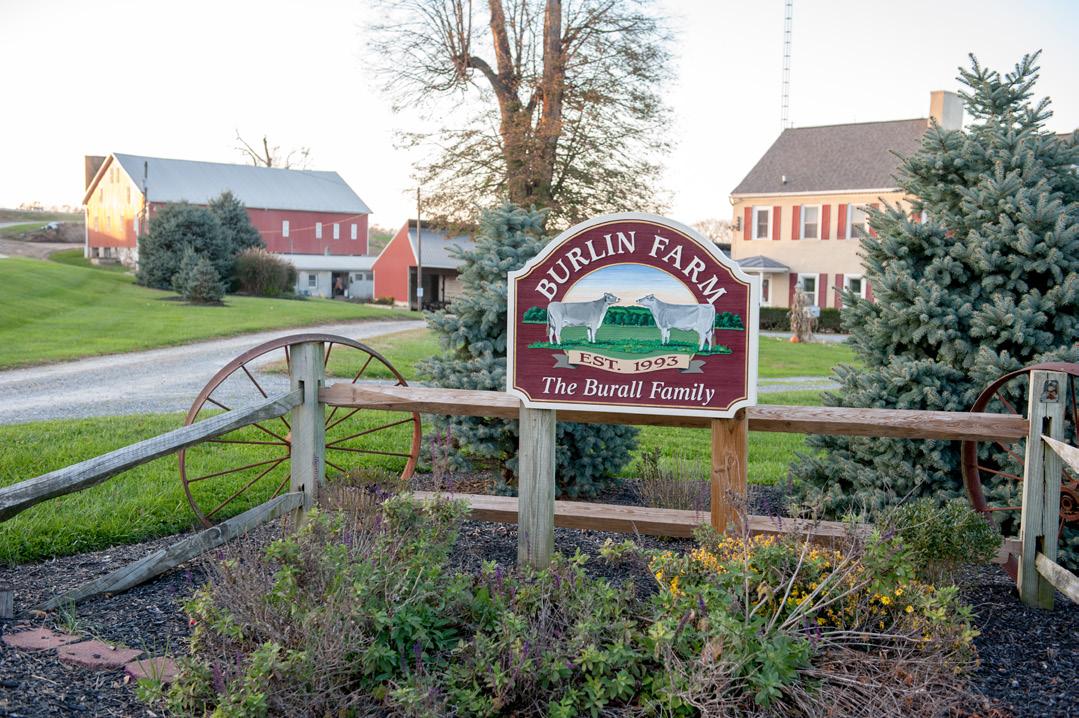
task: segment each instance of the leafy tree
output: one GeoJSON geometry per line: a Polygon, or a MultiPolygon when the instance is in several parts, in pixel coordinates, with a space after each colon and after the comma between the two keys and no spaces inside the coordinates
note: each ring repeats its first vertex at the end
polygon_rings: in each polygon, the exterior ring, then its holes
{"type": "Polygon", "coordinates": [[[192,248],[188,247],[184,250],[179,269],[172,281],[172,288],[177,292],[188,302],[198,304],[213,304],[220,303],[224,294],[224,286],[217,271],[208,258],[195,252],[192,248]]]}
{"type": "MultiPolygon", "coordinates": [[[[507,272],[518,269],[548,242],[543,235],[544,213],[507,204],[484,213],[474,250],[462,252],[461,280],[464,291],[447,310],[427,315],[429,326],[438,334],[443,353],[424,362],[421,367],[435,385],[450,388],[504,390],[506,383],[507,272]]],[[[557,479],[560,493],[572,496],[592,496],[603,488],[605,481],[629,461],[629,455],[636,443],[636,431],[633,427],[560,423],[557,427],[557,479]]],[[[436,436],[444,436],[447,431],[462,451],[455,459],[463,463],[470,459],[495,460],[508,466],[502,477],[511,483],[516,469],[518,441],[517,422],[475,417],[436,417],[436,436]]]]}
{"type": "MultiPolygon", "coordinates": [[[[1063,140],[1045,129],[1050,102],[1030,100],[1038,72],[1036,55],[1026,56],[1006,75],[982,67],[972,55],[970,70],[959,70],[966,108],[974,122],[963,131],[930,127],[919,150],[902,162],[900,185],[913,200],[910,214],[893,205],[871,213],[870,221],[878,236],[861,239],[867,274],[877,300],[874,304],[845,291],[843,321],[863,367],[840,366],[835,373],[841,390],[825,395],[826,404],[834,406],[966,411],[987,384],[1005,373],[1039,361],[1079,361],[1079,154],[1074,137],[1063,140]],[[914,221],[924,210],[927,221],[914,221]]],[[[835,514],[858,504],[880,509],[909,494],[945,499],[963,495],[958,442],[892,440],[817,436],[808,443],[822,454],[802,457],[791,469],[808,498],[835,514]]],[[[993,503],[1016,505],[1019,485],[1002,479],[988,496],[993,503]]],[[[1077,532],[1067,529],[1071,564],[1076,566],[1077,532]]]]}
{"type": "Polygon", "coordinates": [[[265,249],[265,244],[259,232],[252,223],[243,203],[231,192],[231,191],[227,190],[220,195],[210,200],[208,208],[216,216],[221,226],[225,241],[230,245],[233,256],[249,249],[265,249]]]}
{"type": "Polygon", "coordinates": [[[199,255],[206,257],[220,276],[229,276],[232,263],[232,252],[217,217],[207,209],[184,203],[165,205],[151,218],[149,230],[139,241],[139,265],[136,281],[145,286],[161,289],[172,289],[172,280],[179,270],[186,249],[190,249],[199,255]]]}
{"type": "Polygon", "coordinates": [[[404,135],[406,145],[423,146],[434,159],[416,167],[427,196],[427,211],[437,218],[465,223],[475,219],[477,198],[505,197],[517,205],[549,208],[553,224],[566,225],[605,211],[658,209],[662,203],[656,193],[661,159],[667,151],[667,111],[660,94],[669,75],[668,35],[662,19],[644,10],[637,0],[488,0],[486,16],[468,0],[382,0],[374,50],[396,108],[416,109],[438,118],[439,130],[404,135]],[[467,118],[455,127],[446,125],[449,106],[453,117],[467,118]]]}

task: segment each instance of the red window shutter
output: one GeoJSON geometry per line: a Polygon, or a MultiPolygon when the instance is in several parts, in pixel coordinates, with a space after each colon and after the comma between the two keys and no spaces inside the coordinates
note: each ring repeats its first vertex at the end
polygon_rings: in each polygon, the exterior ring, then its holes
{"type": "Polygon", "coordinates": [[[823,204],[821,208],[820,225],[820,235],[822,240],[826,240],[830,239],[830,224],[831,206],[827,204],[823,204]]]}
{"type": "Polygon", "coordinates": [[[801,221],[801,205],[794,205],[792,209],[791,240],[797,240],[801,238],[801,229],[800,225],[801,221]]]}
{"type": "Polygon", "coordinates": [[[796,274],[792,273],[788,275],[788,308],[793,308],[794,304],[795,287],[798,279],[796,274]]]}
{"type": "Polygon", "coordinates": [[[746,207],[744,210],[743,237],[744,240],[749,240],[753,238],[753,231],[752,222],[753,216],[752,207],[746,207]]]}
{"type": "Polygon", "coordinates": [[[827,287],[828,273],[823,273],[818,275],[818,305],[822,308],[827,307],[827,287]]]}
{"type": "Polygon", "coordinates": [[[844,274],[838,272],[835,276],[835,292],[836,300],[835,304],[836,308],[842,308],[842,299],[840,293],[844,285],[844,274]]]}
{"type": "MultiPolygon", "coordinates": [[[[868,206],[875,210],[879,209],[879,203],[872,203],[868,206]]],[[[877,232],[870,227],[869,232],[872,237],[877,237],[877,232]]]]}
{"type": "Polygon", "coordinates": [[[864,279],[865,285],[865,289],[866,299],[872,302],[874,301],[874,297],[871,284],[868,279],[864,279]]]}
{"type": "Polygon", "coordinates": [[[782,208],[779,206],[773,206],[772,228],[773,240],[780,240],[781,234],[781,230],[782,208]]]}
{"type": "Polygon", "coordinates": [[[848,204],[845,203],[838,205],[837,222],[837,239],[845,239],[847,235],[847,212],[848,204]]]}

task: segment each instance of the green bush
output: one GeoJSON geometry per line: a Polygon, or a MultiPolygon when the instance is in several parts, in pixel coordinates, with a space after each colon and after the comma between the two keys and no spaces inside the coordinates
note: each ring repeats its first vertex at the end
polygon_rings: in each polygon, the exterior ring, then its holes
{"type": "Polygon", "coordinates": [[[185,250],[177,274],[173,277],[172,284],[173,289],[189,302],[196,304],[215,304],[220,303],[224,295],[225,287],[211,261],[206,257],[198,254],[189,247],[185,250]]]}
{"type": "Polygon", "coordinates": [[[905,547],[910,551],[915,564],[923,576],[935,582],[943,580],[960,564],[987,563],[994,558],[1003,541],[1001,534],[992,522],[974,509],[966,499],[952,499],[942,505],[929,496],[901,505],[887,512],[880,524],[891,527],[901,539],[905,547]]]}
{"type": "MultiPolygon", "coordinates": [[[[759,315],[759,326],[761,331],[773,331],[788,332],[790,326],[789,309],[778,307],[761,307],[759,315]]],[[[821,316],[817,319],[814,327],[815,331],[827,333],[838,333],[842,331],[841,320],[841,310],[832,308],[823,308],[821,312],[821,316]]]]}
{"type": "Polygon", "coordinates": [[[263,249],[251,248],[240,253],[236,258],[234,274],[235,282],[239,291],[256,296],[271,297],[280,297],[294,294],[297,274],[294,265],[263,249]]]}
{"type": "Polygon", "coordinates": [[[139,263],[136,275],[138,283],[156,289],[174,289],[174,278],[181,270],[181,264],[188,250],[208,259],[220,278],[230,276],[232,257],[217,217],[205,208],[182,203],[163,206],[150,220],[148,232],[139,240],[139,263]]]}
{"type": "MultiPolygon", "coordinates": [[[[188,656],[178,660],[180,674],[165,695],[171,714],[229,716],[301,715],[514,716],[652,715],[689,716],[947,715],[952,707],[971,705],[961,673],[972,657],[970,615],[953,588],[939,590],[915,580],[909,552],[880,534],[839,549],[817,547],[792,537],[726,537],[703,531],[699,548],[689,553],[648,552],[657,592],[640,599],[631,582],[620,588],[585,573],[586,556],[556,556],[547,570],[509,569],[487,562],[475,573],[454,572],[448,565],[467,507],[443,500],[420,503],[360,477],[334,489],[334,500],[350,512],[313,512],[303,527],[260,550],[250,541],[231,548],[186,608],[194,629],[188,656]]],[[[643,552],[628,540],[600,551],[612,561],[641,563],[643,552]]]]}

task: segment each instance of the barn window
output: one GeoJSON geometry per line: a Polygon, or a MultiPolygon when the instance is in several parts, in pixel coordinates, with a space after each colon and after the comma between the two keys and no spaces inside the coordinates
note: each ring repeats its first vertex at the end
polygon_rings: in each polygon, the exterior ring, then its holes
{"type": "Polygon", "coordinates": [[[134,216],[132,221],[133,227],[133,233],[137,236],[139,233],[139,219],[138,215],[134,216]]]}
{"type": "Polygon", "coordinates": [[[323,235],[322,222],[316,222],[315,227],[315,239],[322,239],[323,235]]]}
{"type": "Polygon", "coordinates": [[[340,240],[340,223],[333,223],[333,240],[340,240]]]}
{"type": "Polygon", "coordinates": [[[289,237],[289,229],[290,229],[288,220],[282,220],[282,228],[281,232],[283,237],[289,237]]]}
{"type": "Polygon", "coordinates": [[[350,235],[351,240],[357,240],[358,235],[357,230],[357,226],[354,222],[351,225],[351,237],[350,235]]]}

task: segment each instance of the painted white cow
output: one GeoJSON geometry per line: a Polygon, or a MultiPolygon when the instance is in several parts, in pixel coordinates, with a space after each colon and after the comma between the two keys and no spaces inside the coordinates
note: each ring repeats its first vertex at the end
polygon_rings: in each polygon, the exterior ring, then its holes
{"type": "Polygon", "coordinates": [[[618,302],[619,298],[610,293],[606,293],[600,298],[592,301],[582,302],[550,302],[547,308],[548,341],[557,344],[561,343],[561,333],[564,328],[570,326],[583,326],[587,328],[588,341],[593,344],[596,340],[596,334],[603,321],[609,307],[618,302]]]}
{"type": "Polygon", "coordinates": [[[703,350],[706,344],[711,349],[714,345],[714,336],[715,308],[710,304],[675,304],[663,302],[651,294],[636,300],[636,303],[649,309],[661,334],[662,344],[669,343],[671,329],[678,329],[692,331],[698,335],[699,343],[698,350],[703,350]]]}

